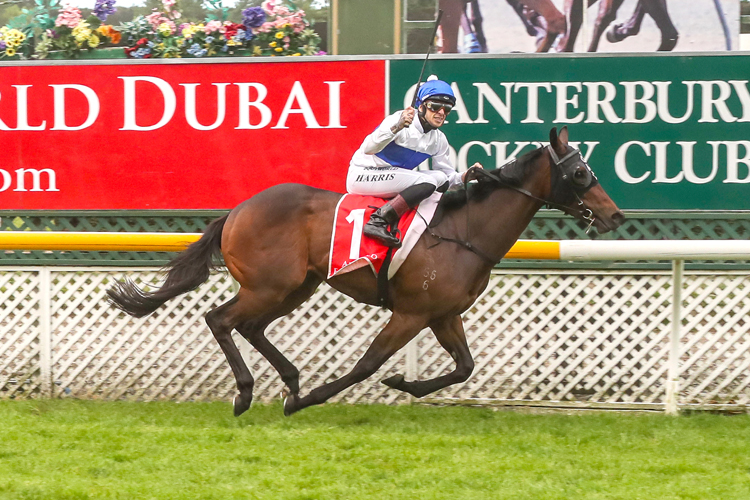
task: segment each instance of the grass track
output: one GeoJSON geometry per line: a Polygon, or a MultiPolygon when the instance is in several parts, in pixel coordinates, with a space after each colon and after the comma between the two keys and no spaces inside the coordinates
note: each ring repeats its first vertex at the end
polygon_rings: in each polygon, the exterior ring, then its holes
{"type": "Polygon", "coordinates": [[[170,499],[432,499],[595,500],[750,499],[750,416],[693,415],[674,418],[662,415],[605,414],[535,415],[475,408],[359,406],[329,405],[308,409],[289,418],[282,417],[281,405],[255,405],[239,419],[232,418],[230,404],[109,402],[44,400],[40,401],[0,401],[0,499],[170,499]]]}

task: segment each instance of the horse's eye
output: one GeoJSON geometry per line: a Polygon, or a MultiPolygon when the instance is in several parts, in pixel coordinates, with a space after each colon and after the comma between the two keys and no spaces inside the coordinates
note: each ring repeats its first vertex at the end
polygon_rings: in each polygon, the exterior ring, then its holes
{"type": "Polygon", "coordinates": [[[584,168],[579,168],[577,169],[576,169],[573,175],[574,179],[575,182],[582,185],[587,183],[588,181],[588,173],[586,169],[584,168]]]}

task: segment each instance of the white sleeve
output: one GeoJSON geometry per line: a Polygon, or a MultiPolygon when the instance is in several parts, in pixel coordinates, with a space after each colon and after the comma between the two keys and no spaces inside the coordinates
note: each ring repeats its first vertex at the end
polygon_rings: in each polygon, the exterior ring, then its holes
{"type": "Polygon", "coordinates": [[[374,132],[365,138],[362,147],[362,151],[366,154],[373,155],[383,150],[389,143],[393,141],[397,134],[394,134],[391,130],[392,127],[397,124],[400,117],[401,111],[399,111],[387,117],[386,117],[384,121],[376,128],[374,132]]]}
{"type": "Polygon", "coordinates": [[[462,174],[456,171],[455,167],[450,163],[449,150],[449,144],[444,134],[440,134],[438,152],[432,158],[432,170],[438,170],[446,174],[452,187],[462,184],[462,174]]]}

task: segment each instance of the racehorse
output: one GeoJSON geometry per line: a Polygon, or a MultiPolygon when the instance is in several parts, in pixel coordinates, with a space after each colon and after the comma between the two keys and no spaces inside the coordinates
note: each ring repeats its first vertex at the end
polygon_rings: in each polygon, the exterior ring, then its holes
{"type": "Polygon", "coordinates": [[[265,337],[264,330],[274,320],[289,313],[309,298],[322,281],[362,303],[378,304],[377,280],[367,266],[326,280],[334,213],[340,194],[297,184],[281,184],[259,193],[208,225],[202,237],[170,262],[164,286],[153,292],[144,292],[128,279],[107,290],[113,304],[137,318],[150,314],[168,300],[198,287],[207,280],[219,254],[240,288],[236,296],[207,314],[206,322],[225,355],[234,374],[239,393],[233,400],[236,417],[246,411],[251,404],[254,381],[230,334],[235,329],[268,360],[279,373],[288,390],[283,412],[288,415],[312,405],[320,404],[350,386],[372,376],[382,364],[428,326],[457,364],[453,372],[429,380],[407,381],[400,374],[382,380],[387,386],[420,397],[468,379],[474,367],[460,317],[487,287],[492,269],[510,249],[538,211],[545,203],[592,224],[602,233],[621,226],[624,216],[598,182],[578,150],[568,145],[568,130],[564,127],[559,134],[552,128],[549,145],[537,149],[491,172],[473,168],[466,178],[478,181],[444,196],[433,221],[388,285],[390,320],[349,373],[300,397],[298,369],[265,337]]]}
{"type": "MultiPolygon", "coordinates": [[[[634,13],[626,23],[614,25],[607,34],[608,41],[615,43],[638,33],[645,14],[649,14],[654,20],[661,33],[661,43],[656,51],[672,51],[676,45],[678,38],[678,32],[671,19],[667,10],[666,0],[638,0],[634,13]]],[[[560,52],[572,52],[582,23],[583,7],[583,0],[566,0],[564,9],[567,21],[567,31],[564,37],[559,40],[557,46],[560,52]]],[[[600,38],[608,26],[615,20],[617,11],[625,0],[601,0],[588,52],[597,52],[600,38]]],[[[590,6],[597,0],[588,0],[590,6]]]]}

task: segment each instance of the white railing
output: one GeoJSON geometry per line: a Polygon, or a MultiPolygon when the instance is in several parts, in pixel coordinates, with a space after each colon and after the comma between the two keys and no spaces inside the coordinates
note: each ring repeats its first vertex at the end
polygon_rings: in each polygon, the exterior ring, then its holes
{"type": "MultiPolygon", "coordinates": [[[[461,400],[526,404],[602,407],[660,407],[673,414],[682,406],[744,407],[750,399],[750,323],[749,272],[684,272],[684,259],[741,260],[750,258],[750,241],[658,241],[519,241],[507,257],[582,261],[601,260],[673,260],[672,272],[534,271],[506,271],[494,274],[487,290],[465,315],[467,333],[478,368],[467,383],[440,391],[431,401],[461,400]]],[[[231,372],[202,319],[207,311],[233,296],[231,278],[216,274],[198,291],[172,301],[148,318],[134,320],[107,305],[105,291],[115,277],[135,276],[142,284],[159,284],[155,269],[137,269],[39,267],[35,268],[4,268],[0,278],[0,396],[15,397],[26,395],[151,399],[228,399],[235,390],[231,372]]],[[[356,303],[324,285],[300,309],[270,326],[268,337],[302,370],[303,391],[347,372],[389,317],[385,311],[356,303]]],[[[353,402],[395,402],[409,399],[376,383],[380,375],[400,370],[410,378],[438,376],[451,368],[452,361],[425,331],[368,382],[351,389],[338,399],[353,402]]],[[[86,244],[109,250],[120,244],[140,250],[180,248],[200,235],[172,235],[151,239],[149,234],[83,235],[60,233],[12,235],[0,235],[0,248],[84,249],[86,244]]],[[[239,337],[237,342],[257,380],[255,396],[265,400],[275,397],[283,386],[269,365],[239,337]]]]}
{"type": "MultiPolygon", "coordinates": [[[[662,271],[510,271],[494,274],[487,289],[463,318],[477,368],[468,382],[438,392],[430,401],[605,408],[676,409],[690,407],[743,409],[750,399],[750,271],[716,272],[685,271],[678,262],[673,273],[662,271]]],[[[152,400],[230,400],[235,391],[234,380],[222,354],[202,319],[207,311],[234,296],[232,280],[219,273],[198,290],[169,302],[151,317],[132,319],[107,304],[105,291],[112,281],[126,275],[141,283],[159,283],[155,269],[55,268],[5,268],[0,277],[0,394],[4,397],[65,397],[152,400]]],[[[267,337],[301,369],[302,393],[349,371],[390,316],[387,311],[357,303],[324,285],[301,308],[270,326],[267,337]]],[[[342,394],[338,400],[353,403],[406,402],[410,399],[378,383],[383,377],[404,372],[410,378],[431,378],[452,369],[453,361],[426,330],[391,360],[374,377],[342,394]]],[[[266,401],[277,397],[283,386],[276,373],[243,339],[235,338],[256,380],[255,398],[266,401]]]]}

